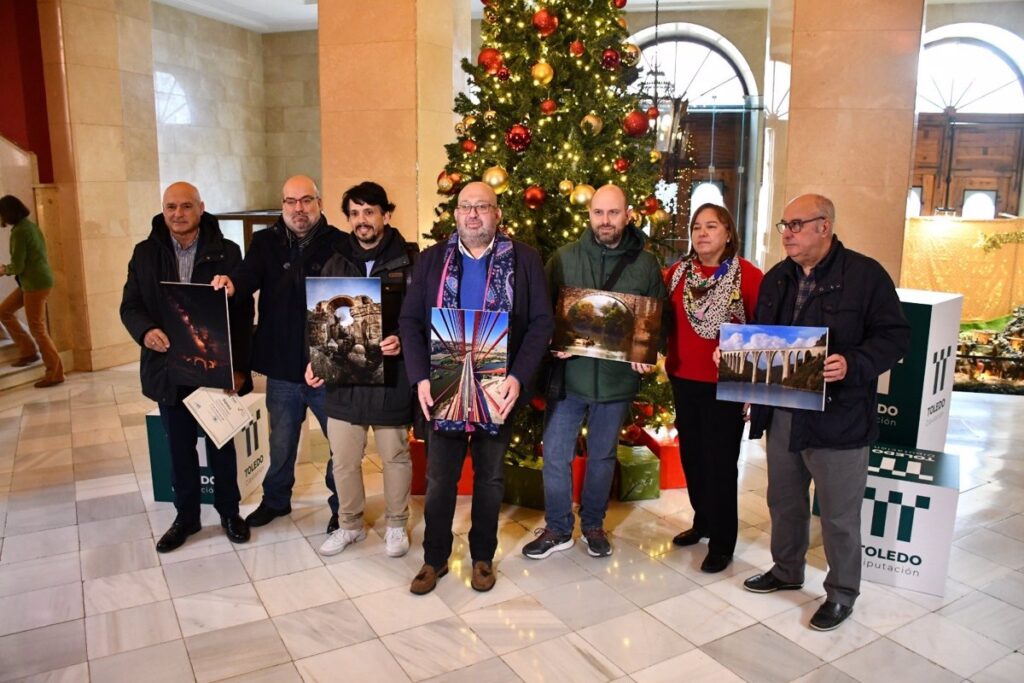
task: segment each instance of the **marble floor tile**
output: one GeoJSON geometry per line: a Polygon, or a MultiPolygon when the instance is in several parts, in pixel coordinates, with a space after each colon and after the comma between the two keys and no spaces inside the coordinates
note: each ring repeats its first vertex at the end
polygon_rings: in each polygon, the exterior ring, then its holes
{"type": "Polygon", "coordinates": [[[720,573],[712,574],[705,573],[700,570],[700,566],[706,554],[702,551],[696,551],[692,548],[679,548],[670,544],[669,549],[664,553],[657,556],[658,560],[681,574],[694,583],[704,586],[732,577],[746,578],[762,571],[736,556],[730,565],[720,573]]]}
{"type": "Polygon", "coordinates": [[[344,599],[346,594],[324,566],[258,581],[253,584],[264,606],[271,617],[344,599]]]}
{"type": "MultiPolygon", "coordinates": [[[[163,567],[191,560],[234,551],[234,545],[227,539],[222,530],[218,527],[204,527],[202,531],[190,537],[186,544],[172,552],[159,554],[158,557],[163,567]]],[[[154,539],[160,538],[167,529],[163,529],[154,539]]]]}
{"type": "Polygon", "coordinates": [[[1020,652],[1014,652],[972,676],[973,683],[1018,683],[1024,670],[1024,655],[1020,652]]]}
{"type": "Polygon", "coordinates": [[[66,584],[0,597],[0,636],[83,618],[84,612],[81,583],[75,582],[66,584]]]}
{"type": "Polygon", "coordinates": [[[79,549],[78,529],[75,525],[9,537],[5,538],[3,547],[0,553],[0,565],[73,552],[79,549]]]}
{"type": "Polygon", "coordinates": [[[0,597],[15,595],[53,586],[81,581],[82,577],[77,551],[65,554],[7,564],[0,564],[0,597]]]}
{"type": "Polygon", "coordinates": [[[381,592],[354,598],[353,602],[377,634],[382,636],[450,617],[455,615],[435,593],[420,596],[412,594],[407,587],[403,586],[381,592]]]}
{"type": "Polygon", "coordinates": [[[676,683],[683,678],[689,683],[742,683],[742,679],[717,661],[700,650],[695,649],[641,670],[632,674],[631,678],[638,683],[676,683]]]}
{"type": "MultiPolygon", "coordinates": [[[[72,465],[72,448],[62,448],[53,450],[38,451],[17,456],[14,461],[14,470],[18,471],[72,465]]],[[[34,429],[44,430],[35,435],[24,435],[24,429],[22,439],[62,433],[50,426],[41,426],[34,429]]]]}
{"type": "Polygon", "coordinates": [[[1024,514],[1017,514],[988,527],[992,531],[1009,537],[1019,541],[1024,542],[1024,514]]]}
{"type": "Polygon", "coordinates": [[[929,612],[926,608],[872,583],[866,581],[862,581],[854,612],[851,618],[856,622],[880,634],[885,634],[918,618],[929,612]]]}
{"type": "Polygon", "coordinates": [[[78,522],[74,502],[62,502],[19,509],[8,512],[3,532],[6,536],[13,536],[45,530],[73,525],[78,522]]]}
{"type": "Polygon", "coordinates": [[[257,621],[265,620],[269,617],[252,584],[248,583],[173,599],[183,636],[187,638],[194,635],[257,621]]]}
{"type": "Polygon", "coordinates": [[[88,549],[80,552],[81,560],[82,576],[84,580],[100,578],[159,566],[160,562],[155,547],[155,543],[151,537],[140,540],[88,549]]]}
{"type": "Polygon", "coordinates": [[[122,427],[118,426],[79,432],[73,432],[71,436],[71,444],[73,448],[110,443],[124,442],[126,438],[125,430],[122,427]]]}
{"type": "Polygon", "coordinates": [[[674,631],[646,612],[638,611],[593,625],[577,633],[608,658],[618,667],[629,674],[692,650],[694,646],[674,631]]]}
{"type": "MultiPolygon", "coordinates": [[[[460,614],[504,602],[524,595],[523,591],[501,572],[501,563],[496,562],[492,565],[496,572],[496,583],[491,590],[484,592],[474,591],[471,586],[472,568],[468,562],[460,562],[452,565],[448,575],[443,582],[439,582],[435,592],[453,612],[460,614]]],[[[414,576],[419,567],[414,567],[407,575],[407,580],[414,576]]]]}
{"type": "Polygon", "coordinates": [[[109,496],[135,492],[139,490],[138,483],[134,474],[128,473],[76,482],[76,500],[81,501],[109,496]]]}
{"type": "Polygon", "coordinates": [[[195,673],[195,680],[200,683],[245,674],[288,662],[290,658],[272,622],[268,620],[254,622],[186,637],[185,642],[195,673]]]}
{"type": "Polygon", "coordinates": [[[336,602],[286,614],[272,618],[287,649],[295,660],[356,644],[376,637],[375,633],[350,600],[343,600],[336,602]]]}
{"type": "Polygon", "coordinates": [[[76,433],[106,428],[120,427],[120,422],[117,407],[112,405],[78,407],[73,405],[70,412],[71,418],[72,432],[76,433]]]}
{"type": "Polygon", "coordinates": [[[409,584],[415,573],[410,574],[410,570],[407,564],[382,554],[378,554],[354,559],[329,565],[328,570],[349,597],[356,597],[409,584]]]}
{"type": "Polygon", "coordinates": [[[162,601],[122,610],[89,616],[85,621],[87,646],[90,659],[96,659],[119,653],[182,638],[173,604],[169,601],[162,601]]]}
{"type": "Polygon", "coordinates": [[[970,630],[1014,650],[1020,649],[1024,644],[1024,610],[981,592],[974,592],[941,609],[936,613],[970,630]]]}
{"type": "Polygon", "coordinates": [[[613,561],[595,563],[591,557],[577,558],[582,566],[611,587],[624,597],[641,607],[696,589],[698,585],[657,559],[629,546],[622,546],[611,559],[613,561]]]}
{"type": "Polygon", "coordinates": [[[282,664],[224,679],[222,679],[222,683],[302,683],[302,678],[292,661],[287,663],[282,664]]]}
{"type": "Polygon", "coordinates": [[[1024,572],[1010,572],[981,587],[981,591],[1015,606],[1016,608],[1024,609],[1024,572]]]}
{"type": "Polygon", "coordinates": [[[18,679],[18,683],[89,683],[89,668],[87,662],[84,662],[70,666],[48,671],[23,678],[18,679]]]}
{"type": "Polygon", "coordinates": [[[140,540],[148,540],[154,543],[152,533],[147,515],[142,513],[127,516],[87,523],[79,523],[79,530],[80,546],[82,550],[140,540]]]}
{"type": "Polygon", "coordinates": [[[816,599],[813,584],[806,583],[802,590],[781,591],[765,594],[754,593],[745,589],[743,583],[747,575],[731,577],[705,586],[707,590],[760,621],[816,599]]]}
{"type": "Polygon", "coordinates": [[[428,679],[428,683],[479,683],[483,681],[490,683],[521,683],[522,679],[500,658],[495,657],[464,668],[460,669],[428,679]]]}
{"type": "Polygon", "coordinates": [[[566,683],[591,683],[597,681],[612,681],[625,674],[609,659],[577,634],[573,633],[506,654],[502,659],[527,683],[546,681],[558,681],[566,683]]]}
{"type": "Polygon", "coordinates": [[[581,565],[570,558],[564,552],[554,554],[543,560],[528,559],[520,554],[507,557],[501,564],[500,572],[526,593],[533,593],[556,586],[588,579],[591,575],[581,565]]]}
{"type": "Polygon", "coordinates": [[[169,599],[170,595],[160,567],[146,569],[84,581],[85,610],[87,615],[98,614],[169,599]]]}
{"type": "Polygon", "coordinates": [[[492,658],[494,654],[479,636],[460,618],[452,617],[384,637],[380,639],[413,681],[420,681],[492,658]]]}
{"type": "Polygon", "coordinates": [[[827,664],[817,668],[795,680],[794,683],[856,683],[856,679],[841,671],[830,664],[827,664]]]}
{"type": "Polygon", "coordinates": [[[881,638],[860,649],[848,654],[832,663],[836,668],[865,683],[890,680],[923,681],[930,683],[957,683],[961,677],[925,658],[886,638],[881,638]]]}
{"type": "Polygon", "coordinates": [[[707,590],[702,588],[649,606],[644,609],[696,645],[703,645],[756,623],[753,618],[707,590]]]}
{"type": "Polygon", "coordinates": [[[129,456],[129,451],[127,445],[124,441],[115,442],[86,446],[72,447],[73,464],[79,465],[106,460],[123,458],[129,456]]]}
{"type": "Polygon", "coordinates": [[[12,680],[30,675],[67,667],[87,660],[86,641],[83,620],[76,620],[2,637],[0,637],[0,662],[4,663],[0,670],[0,680],[12,680]]]}
{"type": "Polygon", "coordinates": [[[744,679],[764,681],[768,683],[776,681],[791,681],[822,665],[822,660],[781,635],[759,623],[702,646],[703,651],[744,679]]]}
{"type": "Polygon", "coordinates": [[[968,629],[939,614],[929,614],[887,635],[890,639],[942,666],[964,677],[969,677],[1010,653],[1010,649],[968,629]]]}
{"type": "Polygon", "coordinates": [[[635,605],[621,596],[606,584],[595,578],[590,578],[583,581],[547,589],[534,594],[535,598],[547,609],[573,630],[577,630],[638,610],[635,605]]]}
{"type": "Polygon", "coordinates": [[[279,543],[237,550],[238,555],[250,577],[255,581],[291,573],[323,565],[313,548],[302,538],[279,543]]]}
{"type": "Polygon", "coordinates": [[[299,539],[303,537],[302,533],[289,517],[286,517],[276,519],[267,525],[251,529],[251,538],[248,543],[248,547],[253,547],[267,545],[295,539],[299,539]]]}
{"type": "Polygon", "coordinates": [[[108,656],[89,661],[91,683],[123,683],[129,681],[145,681],[149,683],[181,683],[194,680],[192,669],[184,642],[180,640],[172,641],[108,656]]]}
{"type": "Polygon", "coordinates": [[[984,558],[992,562],[1015,569],[1024,568],[1024,541],[1020,541],[987,528],[980,528],[954,542],[955,546],[973,554],[984,558]]]}
{"type": "Polygon", "coordinates": [[[202,592],[206,592],[249,582],[249,578],[236,553],[229,551],[172,564],[164,565],[164,571],[171,597],[175,598],[202,592]]]}
{"type": "Polygon", "coordinates": [[[531,596],[525,596],[481,609],[461,614],[462,619],[484,640],[493,651],[500,655],[564,635],[570,631],[566,625],[531,596]]]}
{"type": "Polygon", "coordinates": [[[55,434],[51,435],[40,436],[29,439],[19,439],[16,455],[21,456],[44,451],[53,451],[72,447],[72,434],[55,434]]]}
{"type": "Polygon", "coordinates": [[[296,661],[295,663],[305,683],[332,683],[338,680],[338,672],[346,672],[346,676],[355,681],[363,680],[378,683],[406,683],[411,680],[380,640],[371,640],[366,642],[334,650],[296,661]]]}
{"type": "Polygon", "coordinates": [[[49,487],[62,485],[74,482],[74,472],[72,466],[56,466],[54,467],[40,468],[13,472],[10,484],[11,492],[31,491],[49,487]]]}
{"type": "Polygon", "coordinates": [[[134,475],[134,470],[133,463],[129,457],[124,458],[105,460],[83,464],[75,464],[73,467],[76,481],[83,481],[93,479],[109,478],[113,476],[129,474],[134,475]]]}
{"type": "MultiPolygon", "coordinates": [[[[824,633],[813,630],[807,625],[820,603],[816,601],[804,604],[763,620],[763,624],[826,662],[830,662],[850,652],[861,648],[880,637],[878,633],[851,619],[841,628],[824,633]]],[[[854,614],[856,614],[860,605],[859,599],[854,614]]]]}

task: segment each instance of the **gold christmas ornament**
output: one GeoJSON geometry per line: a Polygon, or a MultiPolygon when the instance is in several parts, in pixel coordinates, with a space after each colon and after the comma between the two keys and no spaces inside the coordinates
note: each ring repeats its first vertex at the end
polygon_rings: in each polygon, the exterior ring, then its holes
{"type": "Polygon", "coordinates": [[[497,112],[493,110],[486,110],[483,114],[483,118],[485,122],[490,123],[496,120],[497,116],[497,112]]]}
{"type": "Polygon", "coordinates": [[[650,215],[650,221],[653,226],[659,228],[666,226],[670,220],[669,214],[663,209],[658,209],[650,215]]]}
{"type": "Polygon", "coordinates": [[[621,60],[628,66],[633,66],[637,64],[641,56],[641,50],[636,44],[628,43],[623,48],[621,54],[621,60]]]}
{"type": "Polygon", "coordinates": [[[554,76],[554,70],[552,66],[545,62],[538,62],[531,68],[531,75],[534,81],[542,85],[549,85],[554,76]]]}
{"type": "Polygon", "coordinates": [[[465,128],[468,133],[473,124],[474,125],[477,120],[476,116],[472,115],[468,115],[463,118],[462,122],[465,128]]]}
{"type": "Polygon", "coordinates": [[[438,217],[438,222],[446,222],[450,221],[451,217],[451,213],[448,211],[443,211],[438,217]]]}
{"type": "Polygon", "coordinates": [[[573,188],[570,199],[572,203],[581,207],[585,207],[589,205],[591,200],[595,193],[595,188],[587,184],[579,184],[573,188]]]}
{"type": "Polygon", "coordinates": [[[662,153],[656,149],[652,149],[650,153],[650,159],[651,163],[655,164],[660,163],[662,157],[662,153]]]}
{"type": "Polygon", "coordinates": [[[446,193],[450,192],[454,188],[454,184],[452,180],[449,175],[445,175],[438,179],[437,184],[438,191],[442,193],[446,193]]]}
{"type": "Polygon", "coordinates": [[[575,186],[572,180],[565,179],[559,182],[558,189],[561,194],[567,196],[571,194],[575,186]]]}
{"type": "Polygon", "coordinates": [[[456,123],[454,127],[455,132],[457,136],[461,137],[466,134],[466,128],[464,123],[461,121],[456,123]]]}
{"type": "Polygon", "coordinates": [[[628,30],[626,18],[620,16],[617,20],[618,24],[624,29],[628,30]]]}
{"type": "Polygon", "coordinates": [[[583,117],[580,124],[582,131],[591,136],[595,136],[599,134],[603,128],[603,120],[595,114],[591,113],[583,117]]]}
{"type": "Polygon", "coordinates": [[[494,190],[496,194],[500,194],[504,192],[508,189],[508,183],[509,177],[507,172],[502,166],[493,166],[485,170],[482,175],[482,180],[486,183],[494,190]]]}

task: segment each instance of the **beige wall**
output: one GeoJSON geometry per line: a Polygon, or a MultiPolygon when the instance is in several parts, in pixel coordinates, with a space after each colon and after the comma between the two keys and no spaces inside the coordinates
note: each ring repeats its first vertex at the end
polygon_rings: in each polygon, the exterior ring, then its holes
{"type": "MultiPolygon", "coordinates": [[[[265,104],[264,115],[266,139],[266,170],[268,181],[275,193],[287,177],[297,174],[308,175],[320,181],[320,128],[318,58],[318,42],[316,30],[295,32],[264,34],[262,38],[265,104]]],[[[336,198],[329,198],[325,207],[334,219],[336,198]]],[[[276,193],[270,206],[276,207],[276,193]]]]}
{"type": "Polygon", "coordinates": [[[154,76],[160,83],[160,73],[170,74],[179,88],[162,88],[171,92],[157,93],[157,132],[159,148],[159,176],[161,187],[184,178],[199,187],[208,211],[215,212],[262,208],[275,205],[272,183],[267,179],[263,38],[260,34],[152,2],[152,56],[154,76]],[[183,91],[190,124],[173,123],[171,117],[180,102],[174,97],[183,91]]]}
{"type": "Polygon", "coordinates": [[[1024,2],[975,2],[956,4],[927,4],[925,11],[925,31],[949,24],[970,22],[991,24],[1007,30],[1024,37],[1024,2]]]}

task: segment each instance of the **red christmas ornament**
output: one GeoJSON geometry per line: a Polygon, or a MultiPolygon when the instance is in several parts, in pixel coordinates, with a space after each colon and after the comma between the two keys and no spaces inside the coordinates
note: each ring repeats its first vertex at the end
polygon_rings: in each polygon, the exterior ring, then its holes
{"type": "Polygon", "coordinates": [[[510,71],[505,67],[503,66],[498,69],[496,74],[499,80],[504,81],[508,81],[510,77],[510,71]]]}
{"type": "Polygon", "coordinates": [[[531,140],[531,133],[528,127],[521,124],[513,124],[506,133],[505,138],[506,145],[513,151],[517,153],[523,153],[529,145],[531,140]]]}
{"type": "Polygon", "coordinates": [[[641,211],[645,215],[649,215],[660,209],[660,204],[658,200],[654,195],[650,195],[643,201],[641,211]]]}
{"type": "Polygon", "coordinates": [[[613,0],[613,2],[614,6],[618,9],[622,9],[626,6],[627,2],[627,0],[613,0]]]}
{"type": "Polygon", "coordinates": [[[651,106],[646,112],[649,119],[653,120],[658,118],[660,114],[660,110],[655,106],[651,106]]]}
{"type": "Polygon", "coordinates": [[[602,51],[601,63],[603,68],[610,71],[616,70],[620,67],[621,61],[621,56],[617,49],[609,48],[602,51]]]}
{"type": "Polygon", "coordinates": [[[558,105],[556,101],[550,98],[543,100],[540,104],[540,111],[545,115],[550,115],[554,113],[557,109],[558,105]]]}
{"type": "Polygon", "coordinates": [[[461,173],[456,172],[448,174],[453,183],[457,187],[461,183],[462,179],[461,173]]]}
{"type": "Polygon", "coordinates": [[[524,202],[529,209],[536,210],[543,204],[546,199],[546,193],[544,189],[537,185],[531,185],[524,190],[524,202]]]}
{"type": "Polygon", "coordinates": [[[585,51],[585,46],[582,40],[575,40],[570,43],[568,50],[571,56],[575,57],[579,57],[583,55],[585,51]]]}
{"type": "Polygon", "coordinates": [[[466,139],[461,143],[461,147],[463,151],[469,154],[474,153],[477,149],[477,144],[474,140],[470,139],[466,139]]]}
{"type": "Polygon", "coordinates": [[[534,13],[532,20],[532,24],[542,38],[546,38],[552,34],[557,30],[559,23],[558,17],[546,8],[543,8],[534,13]]]}
{"type": "Polygon", "coordinates": [[[619,173],[625,173],[630,169],[630,164],[628,160],[620,157],[613,162],[613,166],[615,170],[619,173]]]}
{"type": "Polygon", "coordinates": [[[531,400],[531,405],[535,410],[540,411],[544,411],[546,408],[546,400],[543,396],[535,395],[531,400]]]}
{"type": "Polygon", "coordinates": [[[495,75],[503,66],[503,55],[499,50],[489,47],[484,47],[478,55],[478,65],[483,68],[489,75],[495,75]]]}
{"type": "Polygon", "coordinates": [[[641,137],[647,132],[649,125],[649,120],[647,115],[637,110],[633,110],[626,115],[623,120],[623,129],[626,134],[632,137],[641,137]]]}

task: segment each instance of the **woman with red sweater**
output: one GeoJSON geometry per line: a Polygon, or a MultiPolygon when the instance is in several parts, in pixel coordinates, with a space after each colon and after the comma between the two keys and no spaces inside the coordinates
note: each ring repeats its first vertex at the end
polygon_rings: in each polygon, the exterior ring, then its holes
{"type": "Polygon", "coordinates": [[[694,213],[690,228],[690,253],[666,272],[666,284],[675,321],[669,335],[666,369],[672,386],[682,462],[694,515],[692,527],[676,536],[672,543],[681,546],[694,545],[708,538],[708,553],[700,568],[707,573],[721,572],[731,563],[738,532],[737,493],[738,459],[744,423],[743,404],[716,400],[718,369],[712,358],[718,346],[720,326],[724,323],[744,323],[753,316],[763,273],[750,262],[738,256],[739,239],[732,216],[724,207],[705,203],[694,213]]]}

